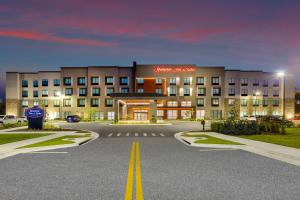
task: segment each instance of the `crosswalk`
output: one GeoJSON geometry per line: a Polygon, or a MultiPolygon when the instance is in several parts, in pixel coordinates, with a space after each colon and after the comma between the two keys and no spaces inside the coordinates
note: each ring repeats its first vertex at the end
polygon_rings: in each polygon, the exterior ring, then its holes
{"type": "Polygon", "coordinates": [[[117,133],[109,133],[108,132],[107,137],[165,137],[167,136],[163,133],[157,133],[149,132],[151,133],[143,132],[140,133],[136,132],[123,132],[125,133],[119,132],[115,132],[117,133]]]}

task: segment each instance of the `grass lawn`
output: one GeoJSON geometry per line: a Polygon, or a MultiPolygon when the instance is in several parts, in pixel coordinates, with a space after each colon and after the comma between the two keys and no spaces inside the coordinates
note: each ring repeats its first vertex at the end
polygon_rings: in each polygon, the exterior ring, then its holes
{"type": "Polygon", "coordinates": [[[300,128],[287,128],[286,130],[286,134],[284,135],[269,135],[264,134],[258,135],[244,135],[238,137],[240,137],[264,142],[276,144],[290,147],[299,148],[300,148],[300,128]]]}
{"type": "Polygon", "coordinates": [[[68,135],[61,137],[56,138],[41,142],[40,142],[33,144],[21,147],[18,148],[30,148],[35,147],[48,146],[57,145],[70,144],[74,143],[73,141],[63,140],[66,139],[80,138],[85,137],[90,137],[90,134],[87,134],[83,135],[68,135]]]}
{"type": "Polygon", "coordinates": [[[33,133],[35,134],[19,133],[17,134],[0,134],[0,145],[3,144],[15,142],[23,140],[31,139],[39,137],[41,137],[46,136],[51,134],[33,133]]]}
{"type": "Polygon", "coordinates": [[[204,137],[208,139],[202,140],[203,139],[195,140],[194,143],[203,144],[220,144],[237,145],[241,145],[243,144],[227,140],[221,139],[204,134],[196,134],[190,135],[192,134],[184,133],[186,134],[182,134],[182,136],[189,137],[195,137],[196,139],[200,137],[204,137]]]}

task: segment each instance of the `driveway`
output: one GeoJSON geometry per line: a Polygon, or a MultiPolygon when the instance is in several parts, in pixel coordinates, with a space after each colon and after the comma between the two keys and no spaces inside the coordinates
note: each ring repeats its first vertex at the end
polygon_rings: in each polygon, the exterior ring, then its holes
{"type": "Polygon", "coordinates": [[[300,199],[300,168],[290,164],[285,163],[240,150],[225,150],[201,149],[186,146],[173,138],[174,133],[182,131],[200,130],[199,123],[179,122],[169,126],[110,126],[106,124],[86,123],[65,125],[74,128],[78,128],[95,131],[101,135],[98,139],[79,147],[63,149],[46,153],[23,154],[0,160],[0,199],[28,199],[32,200],[55,199],[93,199],[113,200],[124,199],[132,142],[137,141],[140,145],[140,164],[143,194],[145,200],[151,199],[156,200],[160,199],[165,200],[191,200],[208,199],[217,200],[221,199],[230,200],[256,199],[261,200],[266,199],[271,200],[275,199],[294,200],[300,199]]]}

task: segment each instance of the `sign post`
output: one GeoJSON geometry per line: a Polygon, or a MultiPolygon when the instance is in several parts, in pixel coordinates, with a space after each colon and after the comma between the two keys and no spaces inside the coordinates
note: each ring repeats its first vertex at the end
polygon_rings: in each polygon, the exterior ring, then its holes
{"type": "Polygon", "coordinates": [[[28,122],[28,128],[31,129],[43,129],[43,123],[45,112],[44,110],[37,106],[35,106],[26,110],[26,115],[28,122]]]}

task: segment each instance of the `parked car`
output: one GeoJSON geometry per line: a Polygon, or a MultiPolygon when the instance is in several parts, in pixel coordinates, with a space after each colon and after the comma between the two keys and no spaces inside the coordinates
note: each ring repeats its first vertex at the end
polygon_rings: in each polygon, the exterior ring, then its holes
{"type": "Polygon", "coordinates": [[[16,116],[12,115],[0,115],[0,123],[3,124],[13,124],[18,122],[16,116]]]}
{"type": "Polygon", "coordinates": [[[19,117],[18,119],[17,117],[17,122],[28,122],[27,118],[25,117],[19,117]]]}
{"type": "Polygon", "coordinates": [[[67,116],[66,121],[70,123],[75,122],[80,122],[81,120],[81,118],[77,115],[69,115],[71,116],[67,116]]]}
{"type": "Polygon", "coordinates": [[[256,121],[256,117],[254,116],[245,116],[243,117],[242,118],[242,119],[250,121],[256,121]]]}

